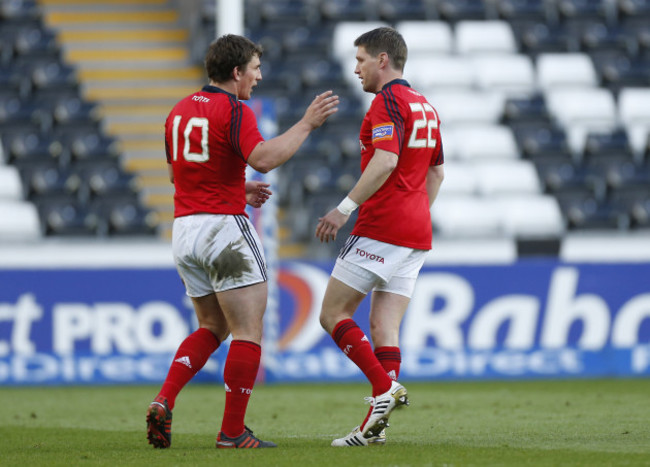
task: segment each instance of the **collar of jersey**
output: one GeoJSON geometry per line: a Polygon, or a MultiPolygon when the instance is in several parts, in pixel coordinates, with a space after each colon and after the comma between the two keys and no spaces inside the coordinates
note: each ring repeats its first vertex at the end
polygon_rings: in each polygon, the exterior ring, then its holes
{"type": "Polygon", "coordinates": [[[219,93],[223,93],[234,98],[236,98],[237,97],[233,94],[228,92],[218,87],[210,85],[206,85],[202,88],[201,92],[219,93]]]}
{"type": "Polygon", "coordinates": [[[387,83],[382,87],[382,91],[384,90],[390,86],[397,84],[403,85],[409,87],[410,87],[410,85],[407,80],[403,79],[395,79],[387,83]]]}

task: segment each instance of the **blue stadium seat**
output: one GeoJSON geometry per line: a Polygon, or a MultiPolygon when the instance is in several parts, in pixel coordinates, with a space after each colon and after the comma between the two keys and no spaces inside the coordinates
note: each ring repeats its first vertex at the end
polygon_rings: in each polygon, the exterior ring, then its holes
{"type": "Polygon", "coordinates": [[[549,7],[549,3],[543,0],[497,0],[496,7],[500,18],[510,21],[520,21],[522,20],[544,22],[552,22],[553,16],[549,7]]]}
{"type": "Polygon", "coordinates": [[[622,88],[635,87],[646,87],[650,86],[650,58],[636,57],[624,52],[606,52],[604,53],[593,53],[592,58],[601,83],[613,92],[618,93],[622,88]]]}
{"type": "Polygon", "coordinates": [[[519,50],[533,57],[541,53],[556,52],[566,52],[578,49],[578,41],[564,25],[555,25],[539,21],[527,21],[514,21],[512,24],[514,33],[519,45],[519,50]]]}
{"type": "Polygon", "coordinates": [[[29,96],[31,89],[31,81],[23,79],[25,76],[21,69],[12,63],[7,63],[3,64],[0,64],[0,92],[3,94],[8,94],[12,96],[23,97],[29,96]]]}
{"type": "Polygon", "coordinates": [[[115,138],[106,136],[99,131],[99,129],[94,127],[92,122],[89,122],[88,126],[77,127],[72,125],[58,128],[55,132],[57,141],[69,152],[69,156],[71,160],[80,160],[94,158],[117,157],[120,153],[120,149],[119,144],[115,138]]]}
{"type": "Polygon", "coordinates": [[[636,52],[637,45],[633,30],[616,25],[609,25],[601,21],[585,22],[577,32],[579,36],[581,49],[590,54],[606,52],[618,52],[628,54],[636,52]]]}
{"type": "Polygon", "coordinates": [[[610,0],[558,0],[557,5],[557,9],[560,21],[565,22],[591,20],[602,20],[611,24],[615,22],[617,17],[616,7],[610,0]]]}
{"type": "Polygon", "coordinates": [[[279,24],[270,24],[249,30],[248,37],[253,41],[262,45],[264,52],[264,58],[263,63],[265,61],[274,65],[283,57],[283,41],[286,30],[286,26],[279,24]]]}
{"type": "Polygon", "coordinates": [[[43,199],[38,202],[37,206],[45,236],[93,236],[98,234],[99,220],[98,216],[92,212],[88,207],[73,196],[58,196],[54,197],[50,196],[43,199]]]}
{"type": "Polygon", "coordinates": [[[75,171],[69,168],[60,168],[56,162],[52,161],[42,163],[22,166],[22,173],[27,197],[38,204],[43,200],[61,196],[74,198],[78,195],[81,184],[81,179],[75,171]]]}
{"type": "MultiPolygon", "coordinates": [[[[52,99],[53,118],[55,126],[88,124],[89,122],[94,126],[98,126],[100,121],[101,117],[97,103],[88,101],[76,95],[64,95],[59,94],[52,99]]],[[[34,95],[38,95],[37,91],[34,95]]]]}
{"type": "Polygon", "coordinates": [[[493,5],[489,2],[485,2],[481,0],[440,0],[437,4],[438,13],[440,18],[446,21],[453,23],[463,20],[480,20],[492,18],[496,15],[496,11],[491,11],[493,5]]]}
{"type": "Polygon", "coordinates": [[[311,27],[302,26],[296,27],[284,31],[282,42],[285,53],[291,56],[297,56],[322,57],[329,55],[331,47],[332,26],[311,27]]]}
{"type": "Polygon", "coordinates": [[[93,163],[77,164],[74,165],[77,171],[87,193],[89,199],[103,198],[118,195],[136,196],[138,191],[136,180],[133,176],[122,171],[116,160],[109,160],[105,161],[93,161],[93,163]]]}
{"type": "Polygon", "coordinates": [[[34,0],[3,0],[0,4],[0,19],[12,22],[23,22],[27,23],[40,20],[41,16],[41,12],[38,3],[34,0]]]}
{"type": "Polygon", "coordinates": [[[617,2],[619,19],[623,22],[630,20],[641,22],[647,24],[650,19],[650,0],[621,0],[617,2]]]}
{"type": "Polygon", "coordinates": [[[9,163],[18,165],[22,163],[28,163],[31,161],[37,161],[58,160],[62,157],[64,152],[62,144],[57,141],[53,134],[49,133],[45,133],[36,128],[23,128],[19,130],[13,130],[6,133],[0,132],[0,139],[3,145],[5,157],[9,163]]]}
{"type": "Polygon", "coordinates": [[[157,215],[153,212],[142,207],[136,196],[130,195],[118,194],[114,196],[104,196],[91,203],[90,210],[102,223],[99,228],[100,235],[106,235],[111,237],[124,236],[150,236],[155,234],[158,223],[157,215]]]}
{"type": "Polygon", "coordinates": [[[59,95],[63,93],[78,93],[79,87],[75,68],[65,64],[61,60],[51,59],[40,60],[33,65],[30,75],[33,86],[33,92],[38,92],[42,95],[50,94],[59,95]]]}
{"type": "Polygon", "coordinates": [[[438,13],[434,3],[430,1],[414,0],[392,0],[389,2],[378,2],[377,6],[378,10],[379,18],[381,20],[393,23],[400,21],[419,20],[428,20],[438,18],[438,13]]]}
{"type": "Polygon", "coordinates": [[[513,97],[506,99],[504,106],[503,122],[512,125],[527,124],[545,125],[550,123],[550,116],[543,95],[536,94],[530,97],[513,97]]]}
{"type": "Polygon", "coordinates": [[[52,112],[40,102],[32,98],[21,98],[15,95],[0,93],[0,132],[7,133],[16,130],[20,130],[31,127],[42,131],[46,131],[50,129],[52,124],[52,112]]]}
{"type": "Polygon", "coordinates": [[[369,2],[362,0],[328,0],[320,2],[320,12],[322,20],[326,22],[333,22],[333,23],[349,21],[372,21],[378,19],[378,12],[376,7],[369,2]]]}
{"type": "Polygon", "coordinates": [[[573,159],[569,146],[566,134],[564,130],[554,125],[521,124],[514,126],[513,131],[519,149],[523,157],[530,159],[535,162],[566,162],[571,163],[573,159]]]}
{"type": "Polygon", "coordinates": [[[546,192],[559,197],[564,193],[582,192],[587,192],[598,201],[602,200],[606,195],[606,182],[601,176],[599,172],[577,164],[570,161],[554,160],[541,160],[536,162],[536,166],[543,184],[546,192]]]}
{"type": "Polygon", "coordinates": [[[305,2],[301,0],[265,0],[261,1],[253,1],[254,7],[258,9],[258,13],[262,24],[283,24],[292,29],[297,24],[303,24],[312,25],[317,24],[320,20],[320,14],[316,6],[311,2],[305,2]]]}
{"type": "Polygon", "coordinates": [[[591,159],[602,158],[606,159],[609,158],[621,162],[625,159],[633,162],[634,158],[627,134],[623,129],[617,129],[607,132],[590,132],[586,138],[583,158],[587,160],[591,159]]]}
{"type": "Polygon", "coordinates": [[[48,58],[60,60],[60,50],[55,33],[39,24],[36,24],[32,26],[19,28],[13,41],[15,57],[48,58]]]}

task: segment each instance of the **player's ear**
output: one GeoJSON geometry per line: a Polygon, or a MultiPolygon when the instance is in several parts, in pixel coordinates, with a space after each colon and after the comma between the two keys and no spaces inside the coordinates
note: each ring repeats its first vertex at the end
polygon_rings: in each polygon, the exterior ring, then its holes
{"type": "Polygon", "coordinates": [[[239,66],[238,66],[234,68],[233,69],[231,73],[231,78],[236,81],[239,81],[240,77],[239,68],[239,66]]]}
{"type": "Polygon", "coordinates": [[[379,64],[382,68],[390,65],[390,60],[388,54],[385,52],[381,52],[379,55],[379,64]]]}

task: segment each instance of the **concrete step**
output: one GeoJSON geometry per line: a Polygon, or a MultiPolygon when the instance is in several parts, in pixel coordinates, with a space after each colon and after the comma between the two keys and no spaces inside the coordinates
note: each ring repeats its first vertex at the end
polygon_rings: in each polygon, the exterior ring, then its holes
{"type": "Polygon", "coordinates": [[[162,171],[155,171],[157,172],[143,173],[137,176],[138,185],[143,187],[165,187],[173,192],[173,185],[171,184],[167,173],[162,171]]]}
{"type": "Polygon", "coordinates": [[[153,159],[149,158],[145,159],[141,159],[133,158],[125,160],[122,163],[123,167],[128,171],[132,173],[138,173],[154,171],[158,171],[167,170],[167,163],[163,152],[159,159],[153,159]]]}
{"type": "Polygon", "coordinates": [[[157,154],[164,154],[165,148],[164,136],[160,135],[162,137],[156,140],[146,139],[130,139],[121,143],[122,150],[128,154],[133,154],[143,158],[153,158],[157,157],[157,154]]]}
{"type": "Polygon", "coordinates": [[[80,64],[77,73],[78,77],[83,80],[94,83],[108,82],[113,83],[123,82],[146,81],[151,82],[163,79],[167,82],[172,81],[190,81],[194,83],[198,83],[205,78],[205,72],[202,68],[194,66],[170,67],[167,68],[163,67],[156,68],[151,66],[143,67],[134,67],[129,64],[124,64],[120,67],[103,68],[101,67],[91,67],[85,64],[80,64]]]}
{"type": "Polygon", "coordinates": [[[155,211],[159,220],[159,231],[162,238],[170,239],[173,219],[173,186],[169,180],[165,155],[164,122],[173,105],[182,98],[200,89],[205,81],[205,71],[190,60],[190,32],[181,25],[181,17],[171,0],[107,0],[103,1],[55,0],[39,0],[45,11],[45,23],[57,31],[62,47],[64,60],[76,66],[83,96],[87,99],[98,103],[103,125],[107,133],[116,137],[122,150],[121,165],[126,171],[135,174],[143,205],[155,211]]]}
{"type": "Polygon", "coordinates": [[[96,86],[90,83],[85,83],[82,87],[83,93],[86,98],[93,101],[101,101],[105,103],[118,105],[132,103],[135,101],[146,104],[161,103],[171,105],[190,94],[196,92],[199,88],[197,85],[185,84],[160,85],[152,82],[149,86],[138,86],[134,87],[120,86],[96,86]]]}
{"type": "Polygon", "coordinates": [[[168,207],[173,204],[173,195],[169,193],[161,193],[155,192],[153,193],[143,193],[142,198],[143,203],[147,206],[153,208],[157,210],[163,207],[168,207]]]}
{"type": "Polygon", "coordinates": [[[153,43],[186,42],[189,38],[189,32],[181,28],[160,28],[153,24],[146,28],[139,26],[135,29],[134,25],[131,29],[117,28],[110,29],[105,27],[101,29],[94,28],[90,29],[83,29],[79,28],[70,30],[68,29],[62,30],[58,35],[59,40],[65,44],[79,47],[85,45],[99,45],[105,43],[121,43],[142,44],[153,43]]]}
{"type": "Polygon", "coordinates": [[[88,63],[99,62],[124,63],[128,62],[145,63],[150,65],[162,62],[171,62],[184,63],[186,67],[189,63],[190,53],[187,47],[183,46],[177,46],[141,47],[137,48],[127,47],[121,48],[114,44],[111,46],[107,46],[99,48],[64,50],[64,59],[71,63],[77,63],[84,62],[88,63]]]}
{"type": "Polygon", "coordinates": [[[70,10],[106,8],[110,6],[115,7],[140,9],[148,7],[152,7],[169,6],[169,0],[106,0],[90,2],[81,0],[39,0],[39,4],[44,8],[50,10],[70,10]]]}
{"type": "Polygon", "coordinates": [[[176,26],[180,19],[179,13],[173,9],[163,8],[144,8],[133,5],[112,5],[80,2],[78,6],[63,9],[53,8],[45,8],[45,17],[47,25],[58,28],[75,29],[85,29],[92,23],[99,25],[102,29],[118,27],[131,24],[144,25],[161,25],[176,26]]]}

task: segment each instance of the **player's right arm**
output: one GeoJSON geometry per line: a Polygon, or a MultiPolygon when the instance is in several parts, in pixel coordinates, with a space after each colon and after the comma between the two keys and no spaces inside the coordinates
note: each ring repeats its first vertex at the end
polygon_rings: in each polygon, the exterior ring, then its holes
{"type": "Polygon", "coordinates": [[[339,96],[332,95],[332,91],[326,91],[315,98],[307,109],[303,117],[294,125],[282,134],[271,139],[260,143],[254,148],[247,159],[247,163],[257,171],[265,173],[281,165],[292,157],[313,130],[321,126],[329,116],[338,111],[339,96]]]}
{"type": "Polygon", "coordinates": [[[436,198],[443,180],[444,178],[444,169],[442,164],[440,165],[429,166],[426,181],[426,187],[428,195],[429,202],[429,206],[431,207],[436,198]]]}
{"type": "MultiPolygon", "coordinates": [[[[397,166],[398,160],[398,155],[394,153],[380,149],[376,149],[371,160],[369,162],[358,181],[348,195],[345,202],[351,201],[354,205],[358,206],[362,204],[381,188],[397,166]]],[[[320,219],[316,229],[316,236],[322,242],[334,241],[339,230],[346,223],[351,214],[340,211],[340,206],[333,209],[320,219]]]]}

